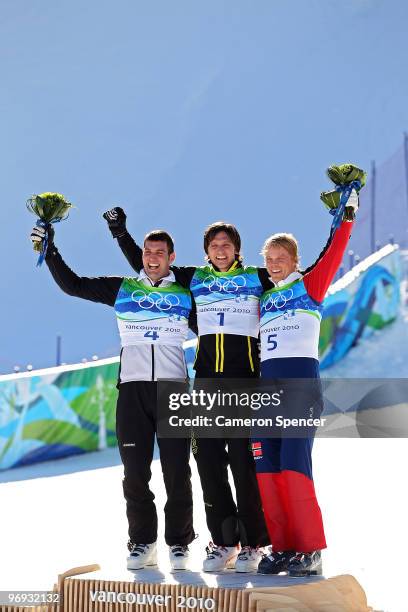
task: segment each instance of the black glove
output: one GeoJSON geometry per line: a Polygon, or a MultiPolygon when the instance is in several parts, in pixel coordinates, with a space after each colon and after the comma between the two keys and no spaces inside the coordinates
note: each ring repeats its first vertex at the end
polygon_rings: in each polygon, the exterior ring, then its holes
{"type": "Polygon", "coordinates": [[[46,232],[48,233],[48,241],[47,250],[53,244],[54,236],[55,232],[52,224],[48,223],[46,227],[38,226],[34,226],[31,232],[30,238],[32,242],[34,249],[35,250],[40,252],[42,250],[42,246],[45,238],[46,232]]]}
{"type": "Polygon", "coordinates": [[[103,213],[103,218],[107,221],[109,229],[114,239],[121,236],[127,232],[126,225],[126,215],[124,211],[121,207],[115,207],[103,213]]]}

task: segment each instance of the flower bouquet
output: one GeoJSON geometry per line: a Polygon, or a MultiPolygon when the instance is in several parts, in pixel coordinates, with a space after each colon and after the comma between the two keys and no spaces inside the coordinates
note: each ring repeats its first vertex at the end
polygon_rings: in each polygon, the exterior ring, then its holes
{"type": "Polygon", "coordinates": [[[73,206],[62,194],[48,192],[37,195],[34,195],[27,200],[27,209],[38,217],[36,225],[42,227],[46,230],[45,237],[42,242],[34,243],[34,250],[40,252],[37,265],[41,265],[44,259],[47,250],[48,240],[48,231],[51,224],[59,222],[67,218],[69,214],[69,209],[73,206]]]}
{"type": "Polygon", "coordinates": [[[347,203],[352,189],[356,189],[357,194],[366,183],[366,172],[351,163],[339,165],[331,165],[327,170],[327,174],[330,179],[336,186],[333,190],[321,193],[320,198],[329,210],[331,214],[335,216],[335,223],[340,223],[342,219],[350,221],[354,219],[354,207],[347,207],[347,203]]]}

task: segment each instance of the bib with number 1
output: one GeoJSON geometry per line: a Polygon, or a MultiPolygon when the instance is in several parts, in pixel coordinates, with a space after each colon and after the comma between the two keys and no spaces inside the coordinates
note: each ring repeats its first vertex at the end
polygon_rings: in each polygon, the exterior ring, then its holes
{"type": "Polygon", "coordinates": [[[242,267],[226,272],[217,272],[210,265],[197,268],[191,282],[190,288],[196,303],[199,335],[203,335],[220,333],[258,337],[259,331],[259,300],[262,293],[262,287],[255,267],[242,267]]]}
{"type": "Polygon", "coordinates": [[[323,306],[314,301],[308,294],[302,278],[282,287],[278,287],[268,290],[262,295],[260,303],[260,326],[261,348],[261,360],[263,361],[274,358],[301,357],[307,357],[318,359],[318,345],[323,306]]]}
{"type": "Polygon", "coordinates": [[[188,319],[192,305],[190,292],[175,282],[165,287],[148,287],[136,278],[124,278],[115,302],[115,311],[121,339],[122,346],[128,346],[144,342],[149,343],[175,345],[181,345],[187,337],[188,331],[188,319]]]}

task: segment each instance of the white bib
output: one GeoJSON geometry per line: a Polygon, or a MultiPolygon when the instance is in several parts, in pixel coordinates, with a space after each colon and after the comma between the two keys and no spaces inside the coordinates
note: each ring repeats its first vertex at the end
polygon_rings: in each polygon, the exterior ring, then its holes
{"type": "Polygon", "coordinates": [[[261,361],[277,358],[298,357],[307,357],[318,359],[318,346],[323,306],[313,301],[308,294],[302,278],[294,282],[280,288],[279,287],[269,290],[262,295],[260,303],[261,312],[260,325],[261,351],[261,361]]]}
{"type": "Polygon", "coordinates": [[[115,308],[122,347],[134,345],[138,343],[181,345],[186,340],[188,333],[188,319],[192,304],[189,290],[176,283],[172,283],[166,286],[152,287],[145,285],[141,280],[134,278],[125,278],[119,290],[115,304],[115,308]]]}
{"type": "Polygon", "coordinates": [[[199,335],[217,334],[219,333],[257,337],[259,333],[259,300],[262,293],[262,286],[258,276],[257,269],[253,267],[237,268],[229,272],[222,273],[215,271],[211,266],[205,266],[197,269],[190,284],[190,288],[195,300],[197,309],[197,319],[199,335]]]}

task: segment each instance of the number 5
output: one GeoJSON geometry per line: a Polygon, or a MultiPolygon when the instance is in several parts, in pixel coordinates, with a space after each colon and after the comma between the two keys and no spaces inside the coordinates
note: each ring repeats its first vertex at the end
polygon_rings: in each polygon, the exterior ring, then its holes
{"type": "Polygon", "coordinates": [[[276,349],[278,342],[272,338],[278,337],[277,336],[277,334],[269,334],[268,337],[267,343],[273,345],[267,348],[268,351],[276,349]]]}

